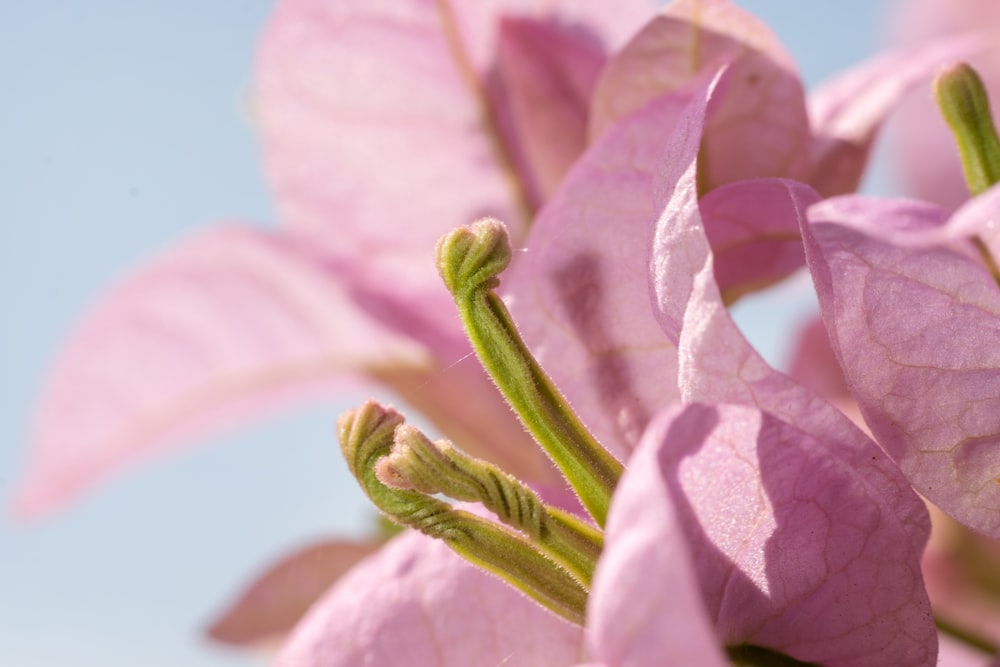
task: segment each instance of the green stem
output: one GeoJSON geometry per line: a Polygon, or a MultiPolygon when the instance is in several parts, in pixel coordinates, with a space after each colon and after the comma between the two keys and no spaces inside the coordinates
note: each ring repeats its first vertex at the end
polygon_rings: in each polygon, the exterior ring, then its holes
{"type": "Polygon", "coordinates": [[[443,494],[457,500],[481,503],[504,523],[527,534],[541,551],[562,565],[588,590],[603,547],[603,536],[598,530],[570,514],[544,504],[530,488],[492,464],[473,458],[454,448],[447,441],[431,442],[418,428],[403,424],[396,429],[394,446],[391,455],[381,460],[376,471],[383,482],[396,488],[412,488],[427,494],[443,494]]]}
{"type": "Polygon", "coordinates": [[[973,195],[978,195],[1000,181],[1000,141],[993,123],[988,96],[982,81],[977,72],[966,63],[959,63],[939,74],[934,83],[934,93],[939,107],[957,142],[968,187],[973,195]]]}
{"type": "Polygon", "coordinates": [[[492,291],[499,283],[498,276],[510,262],[511,251],[505,227],[496,220],[485,219],[446,235],[438,244],[438,266],[445,283],[454,296],[464,327],[482,364],[526,427],[561,471],[598,525],[604,527],[611,496],[622,472],[622,465],[604,449],[581,423],[554,384],[537,363],[522,340],[503,301],[492,291]]]}
{"type": "Polygon", "coordinates": [[[360,408],[346,413],[338,420],[338,432],[343,453],[351,471],[374,504],[392,520],[443,541],[458,554],[509,582],[547,608],[570,621],[582,625],[584,621],[587,592],[566,570],[540,552],[524,537],[465,511],[457,510],[446,503],[417,492],[401,490],[384,485],[376,475],[376,463],[390,453],[396,428],[403,423],[403,416],[370,400],[360,408]]]}

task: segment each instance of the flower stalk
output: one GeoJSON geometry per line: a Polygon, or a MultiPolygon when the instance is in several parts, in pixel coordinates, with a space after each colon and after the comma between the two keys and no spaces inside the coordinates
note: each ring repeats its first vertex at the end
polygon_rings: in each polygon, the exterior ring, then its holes
{"type": "Polygon", "coordinates": [[[426,494],[443,494],[457,500],[481,503],[504,523],[526,534],[541,551],[562,565],[588,590],[603,546],[603,536],[599,531],[567,512],[545,505],[530,488],[490,463],[475,459],[456,449],[446,441],[433,442],[415,427],[404,424],[396,428],[392,453],[378,462],[376,472],[384,483],[395,488],[414,489],[426,494]]]}
{"type": "Polygon", "coordinates": [[[529,540],[515,532],[419,492],[387,486],[380,480],[376,471],[379,460],[391,453],[396,429],[405,422],[401,414],[372,400],[357,409],[349,411],[338,420],[338,433],[343,454],[351,471],[374,504],[392,520],[443,541],[464,558],[499,576],[550,610],[575,623],[583,625],[587,592],[568,571],[538,550],[529,540]]]}
{"type": "Polygon", "coordinates": [[[502,223],[491,219],[483,219],[469,226],[459,228],[440,239],[437,248],[437,264],[444,282],[455,298],[463,325],[482,364],[526,427],[563,474],[598,525],[604,527],[612,494],[622,473],[622,466],[590,433],[575,415],[565,399],[534,358],[521,338],[504,303],[493,290],[499,285],[498,275],[510,264],[511,250],[507,231],[502,223]]]}
{"type": "Polygon", "coordinates": [[[969,190],[974,197],[1000,181],[1000,143],[992,118],[988,95],[982,80],[976,70],[966,63],[959,63],[940,73],[934,83],[934,94],[938,105],[957,142],[963,169],[969,190]]]}

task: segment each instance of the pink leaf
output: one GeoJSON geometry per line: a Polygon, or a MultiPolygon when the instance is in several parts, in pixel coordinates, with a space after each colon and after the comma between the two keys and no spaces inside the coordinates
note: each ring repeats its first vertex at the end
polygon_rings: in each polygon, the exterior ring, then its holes
{"type": "Polygon", "coordinates": [[[727,313],[714,280],[713,261],[698,207],[696,183],[698,147],[705,109],[714,87],[709,87],[694,101],[675,132],[661,168],[658,190],[662,192],[663,210],[657,225],[650,277],[657,318],[669,338],[677,342],[680,362],[678,379],[684,401],[713,401],[755,406],[812,433],[837,433],[843,455],[849,459],[870,460],[870,484],[876,485],[910,528],[912,542],[918,551],[926,540],[928,528],[925,509],[898,471],[879,448],[854,427],[839,411],[781,374],[771,369],[748,343],[727,313]]]}
{"type": "MultiPolygon", "coordinates": [[[[641,259],[649,257],[656,211],[654,176],[665,146],[648,137],[668,137],[691,94],[691,90],[661,97],[610,128],[579,160],[540,215],[525,248],[503,282],[515,320],[533,352],[599,440],[617,456],[625,458],[636,444],[650,416],[676,397],[676,348],[665,338],[648,301],[648,275],[641,259]]],[[[802,262],[798,226],[803,209],[817,197],[807,186],[785,181],[760,180],[727,186],[705,197],[711,231],[722,250],[720,268],[734,293],[779,277],[802,262]],[[766,251],[763,262],[747,264],[747,255],[766,251]]]]}
{"type": "MultiPolygon", "coordinates": [[[[698,149],[707,100],[702,96],[681,120],[659,174],[664,207],[658,222],[651,271],[652,287],[660,321],[670,339],[677,341],[679,362],[678,378],[683,400],[731,403],[762,411],[785,425],[770,426],[766,419],[756,429],[793,429],[798,434],[779,437],[797,442],[801,453],[793,454],[793,448],[779,447],[768,451],[802,457],[817,474],[832,475],[841,481],[830,486],[854,499],[845,505],[854,508],[842,516],[834,510],[841,501],[809,495],[793,486],[774,497],[813,498],[804,514],[827,507],[807,522],[821,531],[853,516],[863,521],[837,535],[838,545],[814,553],[812,566],[830,567],[826,557],[848,557],[843,563],[857,575],[880,586],[876,604],[855,598],[854,611],[830,616],[830,626],[803,627],[790,620],[756,626],[753,636],[764,645],[776,648],[802,646],[804,659],[822,658],[823,654],[864,656],[867,664],[924,664],[933,659],[934,630],[921,584],[918,560],[928,534],[927,512],[905,479],[882,451],[834,408],[767,366],[742,336],[724,308],[713,276],[712,257],[698,210],[696,181],[698,149]],[[864,623],[877,618],[880,630],[877,639],[865,632],[864,623]],[[891,562],[892,575],[879,571],[879,562],[891,562]],[[843,653],[838,653],[837,641],[843,641],[843,653]],[[879,547],[870,551],[868,545],[878,542],[879,547]],[[846,624],[837,629],[838,618],[846,624]],[[824,525],[823,514],[832,522],[824,525]]],[[[830,580],[835,586],[816,598],[805,596],[792,618],[820,618],[820,609],[808,607],[840,588],[840,595],[852,596],[850,577],[839,579],[826,569],[816,580],[830,580]]],[[[788,463],[759,465],[759,476],[781,485],[784,466],[801,465],[788,463]]],[[[740,611],[734,606],[728,616],[719,611],[722,633],[741,622],[740,611]]],[[[769,440],[761,435],[757,445],[762,448],[769,440]]],[[[704,524],[729,525],[714,519],[704,524]]],[[[722,494],[729,484],[716,485],[722,494]]],[[[794,587],[781,590],[791,597],[794,587]]],[[[826,485],[814,485],[820,495],[826,485]]],[[[721,464],[706,469],[722,471],[721,464]]],[[[749,453],[736,457],[746,462],[749,453]]]]}
{"type": "Polygon", "coordinates": [[[260,417],[290,403],[319,398],[344,387],[351,374],[387,365],[415,369],[431,366],[425,349],[362,313],[344,290],[342,277],[293,240],[246,228],[228,227],[201,234],[152,262],[117,286],[88,315],[70,339],[54,369],[37,413],[29,469],[16,501],[16,512],[29,516],[54,509],[114,470],[172,449],[189,440],[260,417]]]}
{"type": "Polygon", "coordinates": [[[722,651],[723,643],[709,613],[701,588],[691,549],[669,488],[664,482],[657,458],[661,428],[652,427],[634,456],[614,495],[606,529],[606,545],[596,572],[588,604],[587,638],[596,656],[608,665],[628,665],[632,667],[659,667],[669,655],[673,664],[719,667],[729,664],[722,651]]]}
{"type": "Polygon", "coordinates": [[[803,88],[789,56],[764,24],[726,0],[697,1],[683,0],[669,5],[612,59],[599,82],[594,98],[590,135],[595,138],[617,120],[638,109],[661,94],[699,87],[723,65],[732,64],[727,92],[716,95],[705,135],[705,173],[701,185],[703,192],[725,183],[749,178],[780,176],[804,180],[808,174],[809,131],[803,88]]]}
{"type": "Polygon", "coordinates": [[[782,179],[756,179],[728,184],[711,191],[698,201],[707,236],[715,257],[715,278],[726,301],[730,303],[743,293],[765,287],[787,276],[805,264],[799,227],[807,207],[820,198],[808,185],[782,179]]]}
{"type": "Polygon", "coordinates": [[[587,118],[591,92],[606,58],[603,50],[591,35],[576,29],[533,21],[508,19],[501,25],[499,51],[499,70],[503,89],[509,97],[509,108],[515,130],[520,140],[531,175],[544,201],[550,197],[569,168],[585,148],[587,118]]]}
{"type": "Polygon", "coordinates": [[[884,54],[842,73],[809,95],[810,118],[813,134],[811,184],[825,197],[852,192],[858,187],[875,136],[882,124],[908,92],[924,84],[929,92],[923,96],[929,98],[930,78],[936,68],[969,55],[974,49],[975,43],[966,37],[921,45],[917,47],[884,54]]]}
{"type": "Polygon", "coordinates": [[[649,137],[666,136],[687,99],[667,95],[640,112],[616,124],[592,146],[576,164],[548,206],[541,213],[523,251],[502,281],[515,321],[536,357],[598,439],[614,454],[624,459],[637,443],[650,416],[676,396],[676,349],[665,339],[650,309],[644,258],[648,257],[655,219],[653,173],[663,146],[649,137]]]}
{"type": "MultiPolygon", "coordinates": [[[[1000,536],[1000,457],[996,446],[1000,438],[1000,356],[992,342],[1000,335],[1000,292],[994,277],[982,262],[966,248],[952,244],[908,245],[897,242],[911,228],[919,240],[929,238],[924,220],[908,221],[908,205],[887,203],[869,206],[870,219],[858,216],[845,222],[838,214],[845,206],[836,201],[810,211],[810,223],[804,227],[807,255],[831,340],[851,389],[873,434],[924,496],[964,524],[995,537],[1000,536]],[[889,232],[881,231],[887,221],[892,221],[889,232]]],[[[866,200],[852,198],[860,208],[866,200]]]]}
{"type": "Polygon", "coordinates": [[[315,601],[358,562],[381,547],[381,541],[359,542],[332,541],[314,544],[287,556],[257,577],[256,581],[212,623],[207,633],[210,638],[222,643],[240,646],[253,645],[279,640],[289,633],[315,601]]]}
{"type": "Polygon", "coordinates": [[[623,40],[652,9],[646,1],[632,0],[611,10],[602,2],[484,0],[476,2],[385,0],[360,3],[346,0],[284,0],[275,12],[261,44],[256,75],[255,108],[263,136],[267,168],[283,224],[311,233],[335,255],[365,258],[354,274],[371,290],[389,284],[398,293],[443,299],[440,282],[430,261],[436,241],[444,232],[487,214],[503,219],[516,236],[524,234],[536,204],[531,176],[523,171],[523,148],[509,130],[509,100],[497,97],[488,82],[499,66],[497,51],[503,19],[545,21],[569,26],[607,48],[623,40]]]}
{"type": "Polygon", "coordinates": [[[943,238],[968,238],[975,237],[982,241],[992,257],[994,263],[1000,261],[1000,185],[996,185],[962,205],[948,221],[943,233],[943,238]]]}
{"type": "MultiPolygon", "coordinates": [[[[594,590],[594,619],[601,619],[603,597],[629,599],[631,609],[612,608],[622,625],[607,632],[632,639],[631,652],[669,654],[675,645],[711,655],[705,628],[707,618],[716,621],[714,647],[752,645],[779,651],[797,659],[831,666],[934,665],[936,635],[918,567],[919,549],[912,549],[907,531],[863,471],[848,463],[835,445],[838,433],[812,434],[752,407],[693,404],[661,414],[647,433],[615,495],[608,525],[607,544],[594,590]],[[694,571],[702,599],[693,599],[684,571],[694,571]]],[[[633,664],[658,664],[649,658],[633,664]]]]}
{"type": "Polygon", "coordinates": [[[445,544],[412,531],[397,538],[346,575],[313,608],[292,635],[277,659],[278,667],[352,667],[359,664],[383,667],[418,665],[422,667],[467,667],[471,665],[501,665],[507,667],[575,664],[581,658],[582,629],[554,615],[501,580],[476,568],[450,550],[445,544]]]}

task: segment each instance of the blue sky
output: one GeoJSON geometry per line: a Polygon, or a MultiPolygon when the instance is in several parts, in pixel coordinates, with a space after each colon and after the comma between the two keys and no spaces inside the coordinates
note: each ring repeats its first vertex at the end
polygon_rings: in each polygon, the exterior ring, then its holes
{"type": "MultiPolygon", "coordinates": [[[[217,220],[267,223],[272,217],[246,101],[254,43],[272,3],[261,0],[137,3],[118,0],[0,3],[0,81],[5,82],[0,114],[0,190],[5,218],[0,228],[0,296],[4,307],[0,370],[0,495],[9,495],[23,457],[30,412],[46,370],[61,340],[91,301],[116,278],[162,248],[217,220]]],[[[199,636],[202,625],[261,566],[290,549],[327,534],[361,534],[371,513],[340,461],[333,440],[333,421],[341,409],[363,398],[355,396],[338,405],[296,413],[118,476],[71,508],[49,519],[24,526],[0,518],[0,664],[27,667],[82,665],[158,667],[261,664],[261,659],[210,646],[199,636]]],[[[763,0],[740,3],[771,23],[811,83],[870,54],[877,44],[883,3],[857,0],[834,3],[763,0]]],[[[750,305],[744,322],[773,351],[782,349],[782,330],[808,306],[776,299],[750,305]]]]}

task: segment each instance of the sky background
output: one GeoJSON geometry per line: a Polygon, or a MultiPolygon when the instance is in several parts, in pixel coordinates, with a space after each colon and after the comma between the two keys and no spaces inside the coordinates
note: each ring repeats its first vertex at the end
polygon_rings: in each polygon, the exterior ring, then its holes
{"type": "MultiPolygon", "coordinates": [[[[0,499],[8,499],[24,457],[30,414],[49,363],[70,328],[103,289],[149,256],[211,223],[225,220],[267,224],[274,217],[261,174],[247,99],[255,41],[273,3],[262,0],[135,2],[123,0],[0,2],[0,207],[0,301],[3,305],[0,352],[0,499]]],[[[259,665],[264,659],[214,646],[202,639],[202,627],[263,566],[292,549],[324,536],[362,534],[372,514],[339,458],[333,432],[335,415],[366,397],[353,395],[338,404],[299,412],[177,454],[112,479],[77,504],[43,521],[22,525],[0,515],[0,665],[133,667],[259,665]]],[[[836,3],[760,0],[739,3],[767,21],[796,58],[809,85],[873,53],[879,44],[883,2],[846,0],[836,3]]],[[[810,306],[786,293],[744,305],[741,320],[755,342],[773,358],[780,358],[793,322],[801,319],[810,306]]],[[[887,181],[877,178],[873,191],[887,193],[887,181]]]]}

